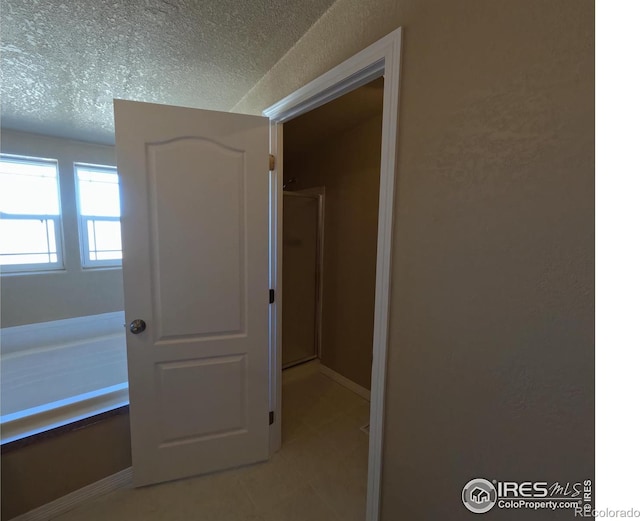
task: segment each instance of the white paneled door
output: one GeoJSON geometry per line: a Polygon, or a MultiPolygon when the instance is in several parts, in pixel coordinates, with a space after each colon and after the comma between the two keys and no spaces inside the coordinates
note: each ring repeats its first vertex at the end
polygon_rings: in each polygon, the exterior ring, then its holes
{"type": "Polygon", "coordinates": [[[139,486],[267,460],[269,451],[269,360],[268,301],[269,234],[268,118],[115,100],[116,150],[121,189],[123,262],[134,484],[139,486]]]}

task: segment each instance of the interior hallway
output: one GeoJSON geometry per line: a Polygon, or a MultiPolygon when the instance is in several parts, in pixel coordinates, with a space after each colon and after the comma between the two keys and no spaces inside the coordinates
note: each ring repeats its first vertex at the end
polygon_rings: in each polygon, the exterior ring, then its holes
{"type": "Polygon", "coordinates": [[[171,520],[210,521],[364,521],[367,477],[368,435],[360,428],[369,422],[369,402],[320,373],[316,361],[283,371],[283,447],[269,462],[224,472],[137,489],[124,488],[96,499],[79,508],[56,517],[56,521],[112,521],[167,521],[171,520]]]}

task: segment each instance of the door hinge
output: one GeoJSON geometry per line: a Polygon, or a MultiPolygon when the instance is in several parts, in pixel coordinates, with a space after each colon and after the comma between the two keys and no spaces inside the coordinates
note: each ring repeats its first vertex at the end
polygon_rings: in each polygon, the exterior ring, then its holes
{"type": "Polygon", "coordinates": [[[269,425],[272,425],[274,422],[274,411],[270,411],[269,414],[269,425]]]}
{"type": "Polygon", "coordinates": [[[274,289],[270,289],[269,292],[269,304],[271,304],[275,302],[275,291],[274,289]]]}
{"type": "Polygon", "coordinates": [[[273,154],[269,154],[269,170],[271,171],[275,170],[275,157],[273,154]]]}

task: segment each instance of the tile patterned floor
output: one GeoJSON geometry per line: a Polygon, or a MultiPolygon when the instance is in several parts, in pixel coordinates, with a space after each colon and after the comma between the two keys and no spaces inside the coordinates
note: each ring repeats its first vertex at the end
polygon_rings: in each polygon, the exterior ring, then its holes
{"type": "Polygon", "coordinates": [[[152,521],[363,521],[365,517],[368,443],[368,437],[360,428],[369,421],[369,402],[318,372],[317,364],[311,363],[285,371],[283,378],[283,447],[269,462],[234,470],[139,489],[125,488],[99,498],[79,508],[56,517],[56,521],[152,521]]]}

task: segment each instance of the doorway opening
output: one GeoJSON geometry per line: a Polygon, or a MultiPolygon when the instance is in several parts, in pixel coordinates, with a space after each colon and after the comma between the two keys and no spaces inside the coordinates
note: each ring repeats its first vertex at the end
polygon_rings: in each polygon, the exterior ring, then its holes
{"type": "Polygon", "coordinates": [[[284,369],[282,393],[282,453],[293,460],[311,486],[330,507],[351,519],[365,519],[367,481],[369,413],[373,349],[381,137],[384,79],[381,77],[284,124],[284,171],[287,179],[283,200],[282,359],[284,369]],[[324,212],[319,212],[319,202],[324,201],[324,212]]]}
{"type": "Polygon", "coordinates": [[[263,115],[269,117],[271,125],[271,153],[278,158],[270,179],[271,205],[270,275],[271,287],[275,289],[275,302],[270,311],[271,335],[270,402],[275,414],[275,422],[270,429],[270,451],[274,454],[282,445],[282,337],[283,297],[282,293],[283,223],[283,181],[297,176],[286,169],[284,149],[285,141],[284,125],[298,117],[341,97],[374,80],[384,77],[380,150],[377,231],[373,325],[373,346],[370,375],[371,391],[366,497],[366,521],[376,521],[379,517],[387,342],[394,184],[395,180],[395,153],[400,63],[401,29],[399,28],[343,63],[264,111],[263,115]]]}

